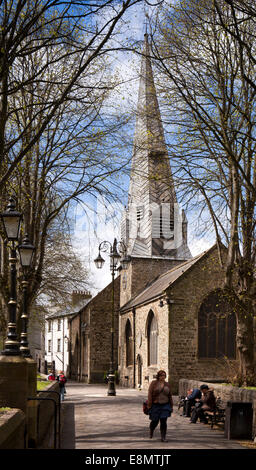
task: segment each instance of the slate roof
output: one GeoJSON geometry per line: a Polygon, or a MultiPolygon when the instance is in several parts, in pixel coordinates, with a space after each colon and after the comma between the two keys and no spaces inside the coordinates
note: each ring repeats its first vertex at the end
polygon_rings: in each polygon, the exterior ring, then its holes
{"type": "Polygon", "coordinates": [[[46,319],[48,320],[56,318],[58,318],[75,315],[82,309],[80,308],[84,308],[91,299],[84,299],[83,301],[72,307],[70,306],[68,306],[65,310],[61,311],[57,311],[53,313],[46,315],[46,319]]]}
{"type": "Polygon", "coordinates": [[[216,244],[208,250],[187,261],[186,261],[171,269],[159,276],[155,279],[148,285],[135,297],[126,303],[120,310],[121,313],[131,309],[134,307],[145,303],[161,296],[166,289],[170,286],[208,253],[216,246],[216,244]]]}

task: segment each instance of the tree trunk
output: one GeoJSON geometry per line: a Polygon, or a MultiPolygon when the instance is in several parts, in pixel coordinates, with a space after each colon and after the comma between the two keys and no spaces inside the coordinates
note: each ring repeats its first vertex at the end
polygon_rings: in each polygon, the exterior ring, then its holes
{"type": "Polygon", "coordinates": [[[237,345],[239,364],[239,371],[238,378],[242,385],[255,385],[254,353],[254,339],[253,320],[253,316],[249,307],[247,314],[238,312],[237,317],[237,345]]]}

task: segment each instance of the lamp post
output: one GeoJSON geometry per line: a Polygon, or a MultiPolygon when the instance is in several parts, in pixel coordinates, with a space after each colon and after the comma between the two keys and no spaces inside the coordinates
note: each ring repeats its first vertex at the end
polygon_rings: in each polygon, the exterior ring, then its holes
{"type": "MultiPolygon", "coordinates": [[[[0,396],[0,406],[7,406],[20,409],[25,413],[30,424],[28,435],[28,442],[30,439],[30,432],[36,432],[36,419],[35,408],[27,408],[27,396],[36,396],[37,382],[37,364],[30,356],[27,340],[27,282],[25,278],[22,285],[23,289],[22,339],[21,344],[18,340],[17,335],[16,314],[17,316],[17,293],[16,280],[17,274],[16,265],[17,261],[16,254],[16,250],[18,243],[22,214],[16,210],[14,198],[10,198],[8,206],[6,211],[0,214],[3,224],[7,239],[10,244],[10,299],[8,305],[8,311],[9,313],[7,338],[5,342],[4,349],[0,355],[0,375],[1,379],[0,396]]],[[[31,261],[31,246],[26,238],[19,247],[20,259],[23,270],[26,270],[31,261]]]]}
{"type": "Polygon", "coordinates": [[[16,265],[17,260],[16,255],[16,246],[15,244],[18,240],[22,215],[20,212],[16,211],[15,200],[11,197],[6,211],[0,214],[8,242],[11,242],[9,264],[10,262],[10,299],[8,303],[8,312],[9,316],[8,323],[8,331],[5,343],[4,351],[2,351],[2,355],[13,356],[20,356],[19,343],[17,337],[17,327],[16,322],[17,302],[16,277],[17,274],[16,265]]]}
{"type": "Polygon", "coordinates": [[[129,260],[126,253],[127,253],[126,246],[121,240],[119,243],[115,237],[113,244],[108,241],[104,241],[100,243],[99,248],[99,252],[98,256],[94,261],[97,268],[100,269],[103,267],[105,260],[101,255],[101,251],[109,253],[110,261],[110,267],[112,278],[112,302],[111,325],[111,354],[110,367],[108,377],[108,396],[115,396],[116,394],[115,386],[114,353],[114,299],[115,301],[114,292],[114,282],[115,272],[117,271],[119,262],[120,262],[123,269],[127,269],[127,267],[129,260]],[[124,254],[122,259],[120,253],[124,254]]]}
{"type": "Polygon", "coordinates": [[[20,351],[23,357],[31,357],[30,351],[28,345],[27,329],[28,321],[27,296],[27,290],[28,286],[27,275],[28,270],[31,265],[33,257],[34,251],[34,246],[30,242],[27,234],[26,234],[21,245],[18,248],[20,256],[20,260],[23,271],[23,279],[22,283],[23,295],[23,309],[21,318],[22,322],[21,341],[20,347],[20,351]]]}

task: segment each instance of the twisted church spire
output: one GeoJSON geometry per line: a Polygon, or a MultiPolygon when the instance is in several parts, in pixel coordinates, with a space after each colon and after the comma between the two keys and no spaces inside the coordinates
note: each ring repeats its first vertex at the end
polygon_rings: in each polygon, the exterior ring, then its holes
{"type": "MultiPolygon", "coordinates": [[[[128,206],[122,222],[122,236],[128,245],[129,252],[132,256],[161,257],[178,257],[177,245],[186,245],[186,221],[184,212],[180,219],[175,222],[177,205],[175,190],[163,129],[151,62],[151,51],[147,31],[144,36],[144,42],[141,63],[137,109],[132,160],[128,201],[128,206]]],[[[186,258],[191,256],[188,249],[179,250],[186,258]]]]}

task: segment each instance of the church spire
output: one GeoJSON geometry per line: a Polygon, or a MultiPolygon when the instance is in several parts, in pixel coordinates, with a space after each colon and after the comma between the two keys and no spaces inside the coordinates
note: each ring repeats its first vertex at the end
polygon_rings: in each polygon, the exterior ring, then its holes
{"type": "MultiPolygon", "coordinates": [[[[151,59],[151,51],[147,31],[144,35],[144,44],[142,54],[137,107],[132,162],[128,200],[128,206],[122,222],[122,237],[128,245],[129,254],[136,256],[178,257],[176,242],[183,246],[186,236],[186,221],[183,215],[179,218],[180,224],[176,218],[177,202],[174,185],[164,134],[153,74],[151,59]],[[177,233],[175,238],[175,229],[177,233]]],[[[187,252],[186,259],[191,256],[187,252]]],[[[184,254],[186,250],[179,250],[184,254]]]]}
{"type": "Polygon", "coordinates": [[[148,40],[148,34],[144,33],[144,45],[142,55],[140,75],[139,90],[136,118],[135,138],[134,139],[135,152],[145,148],[148,152],[167,152],[165,143],[164,134],[156,91],[154,81],[150,53],[150,48],[148,40]]]}

